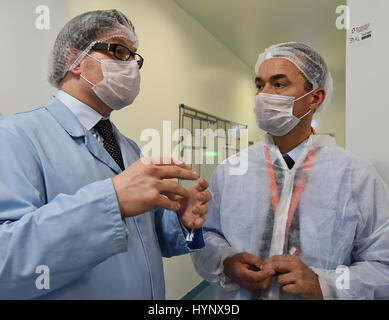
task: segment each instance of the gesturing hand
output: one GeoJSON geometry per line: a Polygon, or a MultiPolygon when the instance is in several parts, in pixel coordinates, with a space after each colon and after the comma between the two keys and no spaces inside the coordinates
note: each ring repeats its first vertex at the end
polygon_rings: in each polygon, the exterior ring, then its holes
{"type": "Polygon", "coordinates": [[[304,264],[298,256],[294,255],[276,255],[264,261],[261,267],[261,270],[273,270],[280,275],[278,275],[277,280],[283,287],[284,292],[298,295],[305,299],[316,300],[322,300],[323,297],[319,282],[318,277],[313,271],[304,264]]]}
{"type": "Polygon", "coordinates": [[[228,278],[237,283],[242,287],[252,292],[259,289],[266,289],[271,281],[272,275],[274,275],[274,271],[270,269],[260,270],[262,260],[258,257],[252,254],[244,252],[245,253],[240,253],[233,256],[224,260],[224,272],[228,278]],[[253,267],[259,271],[252,271],[253,267]]]}
{"type": "Polygon", "coordinates": [[[178,212],[181,221],[188,229],[196,229],[202,227],[205,221],[205,215],[208,210],[206,203],[211,200],[212,196],[210,192],[204,192],[208,187],[208,183],[205,179],[201,178],[197,184],[193,186],[188,189],[189,194],[189,198],[178,196],[176,197],[178,202],[180,203],[180,209],[178,212]]]}
{"type": "Polygon", "coordinates": [[[135,162],[120,174],[112,178],[112,181],[116,192],[120,210],[123,217],[135,216],[148,211],[156,207],[177,211],[181,210],[181,204],[176,198],[177,195],[183,198],[190,199],[194,198],[192,193],[174,181],[166,180],[174,178],[188,180],[198,180],[198,174],[192,171],[188,165],[169,158],[142,158],[135,162]]]}

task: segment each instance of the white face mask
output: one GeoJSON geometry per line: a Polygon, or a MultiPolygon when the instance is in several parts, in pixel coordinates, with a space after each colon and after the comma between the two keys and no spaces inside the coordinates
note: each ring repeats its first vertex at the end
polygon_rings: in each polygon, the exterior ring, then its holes
{"type": "Polygon", "coordinates": [[[313,92],[313,90],[297,99],[293,97],[261,93],[255,96],[255,104],[254,113],[255,113],[258,126],[263,130],[275,136],[284,136],[289,132],[307,115],[313,110],[310,110],[300,118],[295,117],[293,114],[293,107],[294,103],[313,92]]]}
{"type": "Polygon", "coordinates": [[[101,66],[104,79],[98,83],[94,84],[81,75],[82,78],[93,86],[92,89],[95,93],[106,105],[115,110],[119,110],[133,103],[133,102],[139,93],[140,89],[140,76],[138,64],[135,60],[131,61],[101,60],[99,60],[88,54],[88,56],[101,63],[101,66]]]}

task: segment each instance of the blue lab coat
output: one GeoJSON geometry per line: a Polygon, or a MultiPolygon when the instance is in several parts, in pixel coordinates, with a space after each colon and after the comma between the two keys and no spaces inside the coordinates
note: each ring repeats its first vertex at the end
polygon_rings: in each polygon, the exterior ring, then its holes
{"type": "MultiPolygon", "coordinates": [[[[52,97],[44,107],[32,111],[10,116],[0,120],[0,299],[165,299],[165,291],[162,256],[169,257],[186,253],[200,248],[204,245],[201,230],[196,230],[194,242],[187,242],[183,228],[174,212],[158,208],[138,216],[125,219],[128,230],[127,236],[121,216],[111,178],[122,171],[103,147],[62,102],[52,97]],[[43,274],[38,266],[46,266],[49,271],[49,289],[41,287],[43,274]]],[[[122,152],[125,168],[140,158],[140,149],[133,141],[125,137],[114,126],[114,132],[122,152]]]]}

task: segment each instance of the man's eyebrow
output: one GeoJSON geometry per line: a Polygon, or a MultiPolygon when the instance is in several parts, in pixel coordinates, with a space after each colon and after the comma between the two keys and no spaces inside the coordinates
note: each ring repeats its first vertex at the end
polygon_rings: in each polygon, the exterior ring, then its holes
{"type": "Polygon", "coordinates": [[[284,74],[277,74],[270,77],[271,82],[272,81],[279,80],[284,78],[288,78],[288,76],[284,74]]]}
{"type": "MultiPolygon", "coordinates": [[[[278,74],[274,75],[270,77],[270,81],[274,81],[286,78],[287,80],[288,78],[289,77],[285,74],[278,74]]],[[[261,77],[256,77],[255,80],[255,82],[264,82],[261,77]]]]}

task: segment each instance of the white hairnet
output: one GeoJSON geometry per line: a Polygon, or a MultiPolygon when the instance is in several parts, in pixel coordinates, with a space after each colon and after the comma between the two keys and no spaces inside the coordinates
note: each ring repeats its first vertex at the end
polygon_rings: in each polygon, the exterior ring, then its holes
{"type": "Polygon", "coordinates": [[[60,87],[60,83],[68,71],[77,66],[80,62],[90,50],[93,45],[98,42],[102,42],[111,38],[117,37],[124,38],[131,41],[137,49],[138,42],[134,27],[129,19],[122,13],[114,9],[112,10],[100,10],[87,12],[77,16],[67,23],[60,32],[57,37],[51,55],[49,65],[49,83],[58,88],[60,87]]]}
{"type": "Polygon", "coordinates": [[[327,107],[331,100],[333,89],[333,83],[331,74],[324,59],[323,59],[319,53],[309,46],[301,43],[290,42],[288,43],[283,43],[271,46],[259,55],[255,68],[255,72],[258,73],[259,68],[263,61],[275,58],[283,58],[293,63],[302,73],[310,84],[312,84],[313,89],[322,88],[326,91],[326,98],[316,111],[322,111],[327,107]]]}

